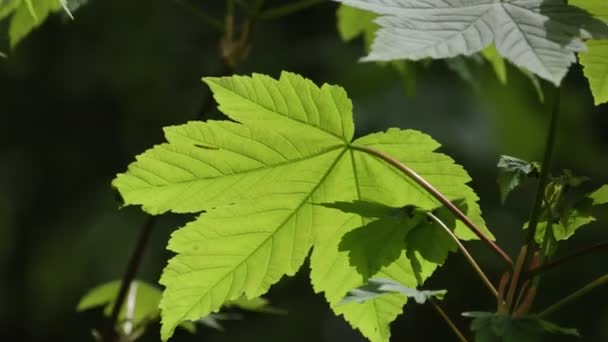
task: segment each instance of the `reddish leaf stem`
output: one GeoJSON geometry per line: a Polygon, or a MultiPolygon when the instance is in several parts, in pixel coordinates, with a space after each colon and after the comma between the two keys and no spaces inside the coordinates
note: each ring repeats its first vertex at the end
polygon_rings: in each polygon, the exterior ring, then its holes
{"type": "Polygon", "coordinates": [[[393,157],[381,151],[368,147],[356,145],[351,145],[351,148],[357,150],[373,155],[383,160],[394,167],[398,169],[438,200],[438,201],[444,205],[476,235],[483,241],[506,263],[511,267],[513,267],[513,263],[510,257],[495,243],[482,233],[480,229],[457,207],[431,184],[413,170],[393,157]]]}

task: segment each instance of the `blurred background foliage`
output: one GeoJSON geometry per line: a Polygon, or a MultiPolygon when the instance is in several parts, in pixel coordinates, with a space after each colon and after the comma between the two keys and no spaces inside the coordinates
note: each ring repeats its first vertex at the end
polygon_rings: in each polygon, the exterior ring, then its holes
{"type": "MultiPolygon", "coordinates": [[[[191,9],[174,0],[92,0],[75,13],[76,21],[56,13],[0,61],[0,340],[47,341],[92,341],[90,330],[101,325],[101,310],[75,313],[78,300],[89,288],[121,277],[140,228],[147,217],[137,208],[120,208],[109,185],[114,176],[146,148],[163,141],[162,127],[196,119],[210,94],[199,78],[220,72],[219,33],[205,24],[191,9]]],[[[416,66],[415,92],[404,90],[404,76],[391,67],[357,61],[364,53],[362,39],[343,44],[336,30],[336,3],[325,2],[290,16],[258,23],[250,55],[236,73],[260,72],[276,77],[282,69],[292,71],[319,82],[344,85],[353,101],[358,135],[395,126],[423,130],[443,144],[443,149],[470,172],[487,221],[500,243],[513,255],[524,237],[520,230],[532,202],[533,188],[519,189],[501,206],[494,167],[501,153],[529,160],[540,160],[548,122],[548,105],[541,103],[528,77],[509,66],[507,86],[500,83],[488,64],[473,68],[474,87],[440,61],[416,66]]],[[[267,296],[275,306],[290,312],[283,316],[243,313],[243,320],[224,322],[225,332],[202,328],[194,336],[180,330],[172,341],[363,341],[359,334],[332,313],[322,297],[314,294],[308,281],[308,267],[303,267],[299,274],[275,285],[267,296]]],[[[608,106],[595,107],[579,66],[574,67],[564,81],[555,169],[566,168],[593,179],[582,187],[586,192],[608,182],[608,106]]],[[[458,314],[463,311],[494,309],[493,301],[461,256],[456,253],[428,283],[430,289],[449,288],[444,307],[464,327],[470,322],[458,314]]],[[[584,341],[608,341],[608,292],[600,288],[551,318],[559,324],[580,328],[584,341]]],[[[606,272],[606,254],[597,253],[548,274],[543,280],[536,308],[541,308],[606,272]]],[[[410,305],[392,327],[394,341],[449,341],[455,338],[430,307],[410,305]]],[[[170,233],[189,218],[178,215],[162,216],[154,230],[138,278],[155,284],[169,255],[164,248],[170,233]]],[[[558,254],[605,238],[608,213],[599,213],[599,221],[585,228],[571,241],[566,241],[558,254]]],[[[501,273],[501,263],[479,243],[470,243],[473,252],[495,280],[501,273]]],[[[222,21],[223,1],[191,1],[191,5],[222,21]]],[[[7,24],[0,24],[0,51],[8,52],[7,24]]],[[[158,341],[158,326],[152,326],[141,340],[158,341]]],[[[269,9],[286,1],[265,1],[269,9]]],[[[546,102],[551,102],[552,90],[545,88],[546,102]]]]}

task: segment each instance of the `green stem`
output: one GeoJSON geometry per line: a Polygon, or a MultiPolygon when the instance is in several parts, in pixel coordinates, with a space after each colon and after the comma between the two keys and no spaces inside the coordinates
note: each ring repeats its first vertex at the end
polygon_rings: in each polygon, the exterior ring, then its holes
{"type": "Polygon", "coordinates": [[[111,311],[110,318],[111,326],[114,327],[118,322],[118,317],[121,309],[127,296],[130,286],[136,275],[142,260],[143,260],[143,255],[153,227],[157,220],[156,216],[149,216],[146,220],[142,227],[137,241],[126,270],[121,282],[118,294],[111,311]]]}
{"type": "Polygon", "coordinates": [[[560,98],[560,93],[559,88],[556,88],[556,94],[551,115],[551,120],[549,126],[549,130],[545,146],[543,161],[541,167],[541,172],[534,202],[532,210],[530,214],[527,239],[527,244],[530,246],[534,245],[537,227],[542,211],[542,206],[546,187],[549,181],[550,170],[552,161],[557,132],[557,126],[559,114],[560,98]]]}
{"type": "Polygon", "coordinates": [[[581,296],[589,292],[595,288],[608,283],[608,274],[600,277],[576,291],[564,298],[555,303],[544,310],[537,315],[544,317],[554,312],[559,309],[563,306],[567,304],[581,296]]]}
{"type": "Polygon", "coordinates": [[[464,335],[458,328],[455,324],[444,311],[436,302],[436,301],[431,298],[429,301],[432,305],[433,307],[448,325],[461,342],[468,342],[467,338],[464,335]]]}
{"type": "Polygon", "coordinates": [[[235,4],[234,0],[226,0],[226,16],[230,16],[234,17],[235,8],[235,4]]]}
{"type": "Polygon", "coordinates": [[[604,250],[608,249],[608,241],[606,241],[590,246],[586,247],[567,255],[554,260],[539,267],[532,269],[526,276],[528,279],[536,276],[551,270],[578,257],[586,255],[597,251],[604,250]]]}
{"type": "Polygon", "coordinates": [[[480,277],[486,286],[495,297],[498,297],[498,292],[486,275],[481,268],[462,243],[456,236],[449,228],[449,227],[436,216],[429,212],[427,215],[443,228],[449,235],[456,244],[465,257],[469,263],[480,277]]]}
{"type": "Polygon", "coordinates": [[[268,20],[275,19],[303,10],[323,2],[327,2],[327,0],[301,0],[267,10],[260,14],[260,19],[264,20],[268,20]]]}
{"type": "Polygon", "coordinates": [[[433,186],[413,170],[396,159],[389,155],[381,151],[368,147],[356,145],[350,145],[352,149],[361,151],[372,155],[378,157],[399,170],[414,181],[446,207],[472,231],[476,235],[483,241],[511,267],[513,267],[513,263],[510,257],[495,243],[482,233],[480,229],[456,206],[433,186]]]}
{"type": "Polygon", "coordinates": [[[206,13],[198,8],[194,6],[187,0],[175,0],[176,3],[182,6],[187,9],[196,16],[202,21],[214,29],[220,32],[224,31],[224,26],[222,22],[211,16],[206,13]]]}

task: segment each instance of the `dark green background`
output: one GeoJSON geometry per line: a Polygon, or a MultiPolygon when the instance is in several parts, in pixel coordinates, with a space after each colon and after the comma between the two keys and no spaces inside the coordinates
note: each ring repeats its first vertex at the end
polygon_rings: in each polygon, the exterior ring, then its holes
{"type": "MultiPolygon", "coordinates": [[[[145,215],[137,208],[120,209],[109,185],[116,173],[124,171],[135,155],[163,140],[161,127],[196,119],[209,93],[199,78],[217,73],[220,67],[218,47],[219,34],[174,0],[93,0],[77,12],[74,23],[56,14],[0,62],[0,341],[88,341],[90,329],[100,324],[100,312],[75,313],[74,309],[80,297],[91,287],[121,277],[145,215]]],[[[540,104],[531,83],[514,68],[509,68],[509,85],[500,85],[487,65],[473,69],[477,87],[467,84],[441,62],[417,69],[416,94],[406,94],[401,76],[390,67],[357,63],[363,52],[362,42],[341,43],[335,27],[335,3],[325,3],[287,18],[263,22],[256,27],[253,48],[247,61],[238,68],[237,73],[258,72],[277,76],[282,69],[296,72],[316,81],[343,85],[353,99],[358,135],[395,126],[423,130],[443,144],[444,149],[470,172],[489,226],[507,251],[514,255],[523,238],[520,229],[532,200],[533,187],[517,190],[504,207],[499,204],[495,165],[501,153],[533,160],[540,160],[548,117],[547,105],[540,104]]],[[[284,279],[267,294],[274,304],[289,311],[287,317],[244,313],[244,320],[226,323],[225,333],[202,328],[195,337],[179,331],[173,341],[364,341],[340,318],[335,318],[322,297],[314,294],[308,282],[308,264],[296,277],[284,279]]],[[[582,187],[589,191],[608,181],[608,118],[607,107],[595,107],[579,66],[573,68],[565,81],[555,169],[568,168],[594,179],[582,187]]],[[[444,305],[465,329],[469,320],[458,316],[461,311],[494,309],[493,301],[461,256],[457,254],[428,282],[428,289],[449,289],[444,305]]],[[[608,341],[608,296],[605,286],[551,317],[559,324],[580,328],[584,341],[608,341]]],[[[606,252],[588,256],[544,278],[536,308],[541,308],[608,271],[606,252]]],[[[430,307],[410,305],[392,327],[394,341],[451,341],[455,338],[430,307]]],[[[190,217],[174,215],[161,218],[156,226],[138,278],[155,283],[170,254],[163,249],[170,233],[190,217]]],[[[574,241],[565,242],[560,253],[607,238],[606,224],[598,223],[583,228],[574,241]]],[[[480,243],[468,244],[494,280],[501,274],[499,260],[480,243]]],[[[196,5],[221,20],[223,1],[192,1],[196,5]]],[[[151,327],[144,339],[158,341],[158,326],[151,327]]],[[[8,46],[4,22],[0,46],[8,46]]],[[[597,215],[608,223],[605,209],[597,215]]],[[[267,1],[268,8],[285,1],[267,1]]],[[[552,90],[545,87],[550,102],[552,90]]]]}

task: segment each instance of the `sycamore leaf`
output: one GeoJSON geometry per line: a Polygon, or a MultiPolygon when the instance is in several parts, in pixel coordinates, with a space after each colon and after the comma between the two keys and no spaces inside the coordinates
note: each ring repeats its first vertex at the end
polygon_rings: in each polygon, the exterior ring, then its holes
{"type": "Polygon", "coordinates": [[[473,318],[471,325],[471,330],[475,332],[475,342],[536,342],[542,340],[542,337],[547,334],[554,334],[580,337],[576,329],[561,327],[553,323],[544,320],[537,316],[531,315],[514,318],[508,315],[488,312],[464,312],[463,316],[473,318]]]}
{"type": "Polygon", "coordinates": [[[532,163],[513,157],[505,155],[501,155],[497,165],[498,169],[498,176],[497,181],[499,186],[501,201],[504,203],[509,193],[517,187],[527,178],[539,174],[539,168],[536,163],[532,163]]]}
{"type": "Polygon", "coordinates": [[[372,278],[363,286],[349,291],[346,297],[342,300],[341,304],[352,302],[362,303],[371,299],[390,293],[398,293],[408,298],[413,298],[417,304],[424,304],[427,300],[435,298],[436,299],[443,300],[447,291],[445,290],[419,290],[407,287],[393,280],[380,278],[372,278]]]}
{"type": "MultiPolygon", "coordinates": [[[[263,294],[284,275],[293,275],[300,267],[312,246],[311,275],[314,290],[324,293],[332,308],[372,341],[388,341],[388,326],[402,310],[405,298],[394,293],[362,304],[337,305],[348,291],[364,284],[368,280],[349,262],[348,253],[339,249],[343,235],[365,224],[367,219],[358,214],[342,212],[318,204],[322,203],[362,201],[373,202],[392,207],[415,205],[424,210],[435,209],[440,203],[417,184],[383,161],[366,151],[371,148],[383,151],[411,167],[450,199],[464,198],[470,218],[480,227],[485,227],[475,194],[466,184],[471,180],[465,170],[448,157],[435,151],[440,145],[428,136],[416,131],[392,129],[353,140],[352,104],[341,87],[326,85],[319,87],[297,75],[284,72],[278,80],[262,75],[206,78],[221,111],[236,122],[191,122],[184,125],[165,128],[167,143],[159,145],[138,156],[126,173],[118,175],[113,182],[126,204],[138,204],[151,214],[167,212],[206,212],[171,235],[168,249],[176,253],[163,272],[160,282],[166,287],[160,304],[162,320],[161,336],[166,341],[180,322],[199,319],[217,310],[225,303],[242,297],[253,298],[263,294]]],[[[395,260],[371,276],[392,279],[414,289],[418,285],[417,272],[402,251],[395,260]]],[[[475,235],[460,223],[455,223],[455,232],[461,239],[474,239],[475,235]]],[[[426,275],[438,265],[422,263],[426,275]]]]}
{"type": "Polygon", "coordinates": [[[400,0],[334,0],[351,6],[371,11],[381,15],[376,21],[381,27],[372,46],[372,52],[363,60],[384,61],[399,59],[446,58],[476,53],[493,43],[501,55],[516,65],[527,69],[558,86],[571,64],[576,61],[574,52],[585,51],[585,45],[582,39],[607,37],[608,27],[585,11],[568,5],[563,0],[456,0],[434,1],[400,0]]]}

